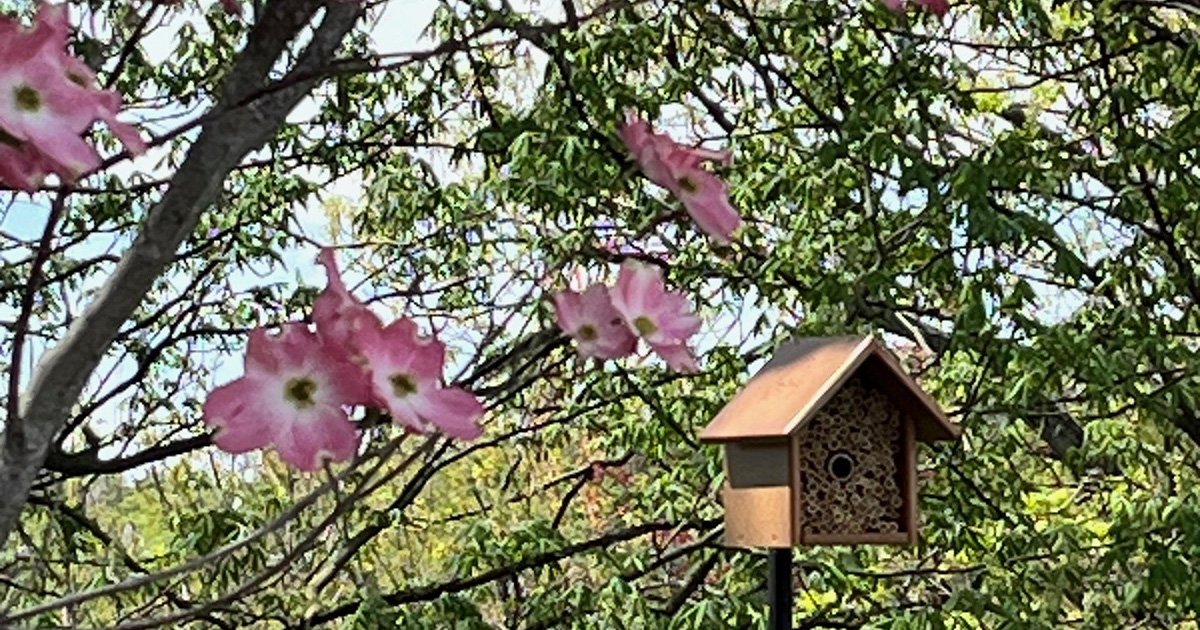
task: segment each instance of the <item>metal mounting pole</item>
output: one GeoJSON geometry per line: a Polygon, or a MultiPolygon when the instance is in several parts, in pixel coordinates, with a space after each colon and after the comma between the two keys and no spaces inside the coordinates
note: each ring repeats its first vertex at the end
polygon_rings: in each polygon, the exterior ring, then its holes
{"type": "Polygon", "coordinates": [[[793,607],[792,564],[792,548],[770,548],[768,552],[768,588],[770,604],[770,613],[769,630],[792,630],[791,624],[793,607]]]}

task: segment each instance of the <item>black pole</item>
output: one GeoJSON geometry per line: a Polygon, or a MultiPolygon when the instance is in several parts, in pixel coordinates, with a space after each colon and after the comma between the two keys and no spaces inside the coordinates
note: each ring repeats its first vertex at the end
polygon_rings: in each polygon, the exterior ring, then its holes
{"type": "Polygon", "coordinates": [[[769,548],[768,585],[770,604],[770,620],[769,630],[792,630],[791,624],[793,607],[792,572],[792,548],[769,548]]]}

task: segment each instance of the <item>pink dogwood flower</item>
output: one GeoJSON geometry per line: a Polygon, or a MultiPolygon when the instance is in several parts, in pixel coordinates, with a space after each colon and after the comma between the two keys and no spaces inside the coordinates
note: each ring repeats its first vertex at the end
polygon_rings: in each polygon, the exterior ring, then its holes
{"type": "MultiPolygon", "coordinates": [[[[85,64],[68,53],[69,27],[65,6],[42,3],[32,29],[25,28],[14,18],[0,18],[0,129],[6,144],[21,149],[20,155],[8,154],[4,160],[10,164],[4,171],[54,171],[70,181],[99,167],[100,155],[81,135],[97,120],[104,121],[133,155],[144,152],[146,147],[135,127],[115,120],[121,105],[121,95],[98,87],[93,73],[85,64]],[[21,155],[31,162],[49,162],[54,166],[49,169],[30,166],[17,167],[12,165],[21,155]]],[[[9,176],[3,182],[28,189],[28,182],[9,176]]]]}
{"type": "Polygon", "coordinates": [[[629,328],[648,343],[652,349],[664,359],[672,369],[683,372],[696,372],[699,368],[696,358],[687,344],[687,340],[701,328],[702,320],[691,311],[687,298],[681,293],[667,291],[660,268],[632,260],[624,262],[620,270],[616,286],[611,291],[613,305],[629,328]]]}
{"type": "Polygon", "coordinates": [[[420,336],[416,322],[407,318],[402,318],[385,327],[368,333],[362,347],[369,365],[372,392],[376,403],[388,410],[394,420],[420,432],[428,432],[433,426],[452,437],[469,440],[481,436],[482,430],[475,421],[485,412],[482,403],[472,394],[460,388],[442,386],[442,376],[445,360],[445,346],[438,340],[420,336]]]}
{"type": "Polygon", "coordinates": [[[320,468],[324,460],[343,461],[355,455],[359,442],[359,435],[344,406],[351,402],[357,370],[327,353],[320,339],[302,323],[284,324],[279,335],[269,335],[263,327],[251,331],[247,347],[244,376],[211,392],[204,406],[204,422],[217,430],[213,441],[221,449],[234,454],[273,446],[282,460],[302,470],[310,471],[320,468]]]}
{"type": "Polygon", "coordinates": [[[87,91],[65,78],[60,64],[42,55],[15,66],[7,63],[0,64],[0,127],[10,136],[24,145],[28,144],[75,176],[79,176],[99,166],[100,158],[95,149],[84,140],[81,134],[90,122],[81,112],[89,109],[87,91]]]}
{"type": "Polygon", "coordinates": [[[594,284],[581,293],[573,290],[564,290],[553,296],[558,324],[562,330],[576,341],[578,351],[581,356],[604,359],[625,357],[636,349],[637,338],[624,323],[620,314],[614,307],[608,288],[599,284],[594,284]]]}
{"type": "Polygon", "coordinates": [[[691,349],[686,343],[681,342],[673,344],[651,344],[652,349],[662,358],[670,368],[678,372],[687,374],[696,373],[700,370],[697,358],[691,349]]]}
{"type": "Polygon", "coordinates": [[[618,131],[621,139],[648,178],[653,182],[666,188],[683,203],[685,209],[701,229],[719,242],[728,242],[741,223],[741,217],[728,201],[728,187],[719,177],[701,167],[702,162],[717,161],[727,165],[733,160],[729,152],[717,152],[681,145],[666,135],[653,132],[648,122],[630,113],[618,131]]]}

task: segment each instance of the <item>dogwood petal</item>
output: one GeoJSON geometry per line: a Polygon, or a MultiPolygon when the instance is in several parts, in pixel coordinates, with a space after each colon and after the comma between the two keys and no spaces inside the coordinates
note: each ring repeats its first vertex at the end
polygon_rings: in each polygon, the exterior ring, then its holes
{"type": "Polygon", "coordinates": [[[247,378],[241,378],[211,391],[204,405],[203,414],[205,423],[217,430],[212,440],[219,449],[232,453],[241,453],[264,448],[273,442],[274,418],[261,407],[253,403],[261,388],[261,384],[247,378]]]}
{"type": "Polygon", "coordinates": [[[475,421],[484,413],[484,406],[473,394],[458,388],[439,388],[426,390],[422,395],[414,396],[410,403],[412,409],[421,419],[431,423],[447,435],[461,440],[472,440],[482,435],[482,429],[475,421]]]}
{"type": "Polygon", "coordinates": [[[727,243],[742,222],[741,217],[729,202],[727,185],[713,174],[700,169],[695,169],[679,176],[676,193],[682,202],[687,212],[702,230],[719,242],[727,243]]]}
{"type": "Polygon", "coordinates": [[[421,335],[417,323],[409,318],[401,318],[381,329],[373,331],[364,336],[363,349],[374,371],[378,366],[386,366],[391,371],[408,373],[420,380],[440,380],[443,372],[445,360],[445,345],[434,338],[421,335]]]}
{"type": "Polygon", "coordinates": [[[324,247],[317,258],[325,268],[327,276],[327,286],[314,301],[312,319],[316,324],[318,333],[327,344],[330,353],[352,362],[362,362],[362,344],[378,329],[382,327],[382,322],[366,305],[351,294],[342,280],[334,250],[324,247]]]}
{"type": "Polygon", "coordinates": [[[560,328],[575,340],[579,354],[603,359],[623,357],[633,352],[636,346],[636,338],[624,324],[618,311],[614,308],[608,288],[598,283],[587,288],[583,293],[567,290],[558,293],[553,297],[560,328]]]}
{"type": "Polygon", "coordinates": [[[690,309],[690,304],[683,294],[666,290],[661,270],[635,261],[627,261],[622,266],[616,286],[613,290],[613,304],[630,330],[645,340],[668,361],[672,368],[682,371],[694,371],[699,368],[686,345],[687,339],[701,328],[702,322],[690,309]]]}
{"type": "Polygon", "coordinates": [[[680,373],[694,373],[699,372],[699,364],[694,354],[686,344],[682,343],[675,344],[652,344],[651,348],[661,357],[665,360],[669,367],[680,373]]]}
{"type": "Polygon", "coordinates": [[[624,315],[627,322],[632,321],[628,315],[646,312],[650,305],[660,300],[665,293],[665,286],[660,267],[631,260],[624,263],[620,269],[616,286],[610,291],[612,302],[617,311],[624,315]]]}
{"type": "Polygon", "coordinates": [[[319,469],[325,460],[344,461],[350,458],[357,452],[359,441],[358,430],[340,406],[326,405],[303,420],[292,422],[280,427],[275,439],[276,450],[282,460],[302,470],[309,471],[319,469]]]}
{"type": "Polygon", "coordinates": [[[571,290],[565,290],[554,294],[552,298],[555,308],[558,326],[566,333],[573,336],[585,322],[582,304],[582,295],[578,292],[571,290]]]}

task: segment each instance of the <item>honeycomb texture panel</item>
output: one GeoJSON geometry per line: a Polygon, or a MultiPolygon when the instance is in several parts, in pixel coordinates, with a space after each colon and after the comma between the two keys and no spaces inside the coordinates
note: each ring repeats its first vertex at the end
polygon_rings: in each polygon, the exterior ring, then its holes
{"type": "Polygon", "coordinates": [[[883,393],[854,378],[839,391],[800,432],[800,460],[802,473],[804,526],[807,533],[816,535],[839,534],[896,533],[901,529],[903,501],[899,465],[902,449],[900,412],[883,393]]]}

